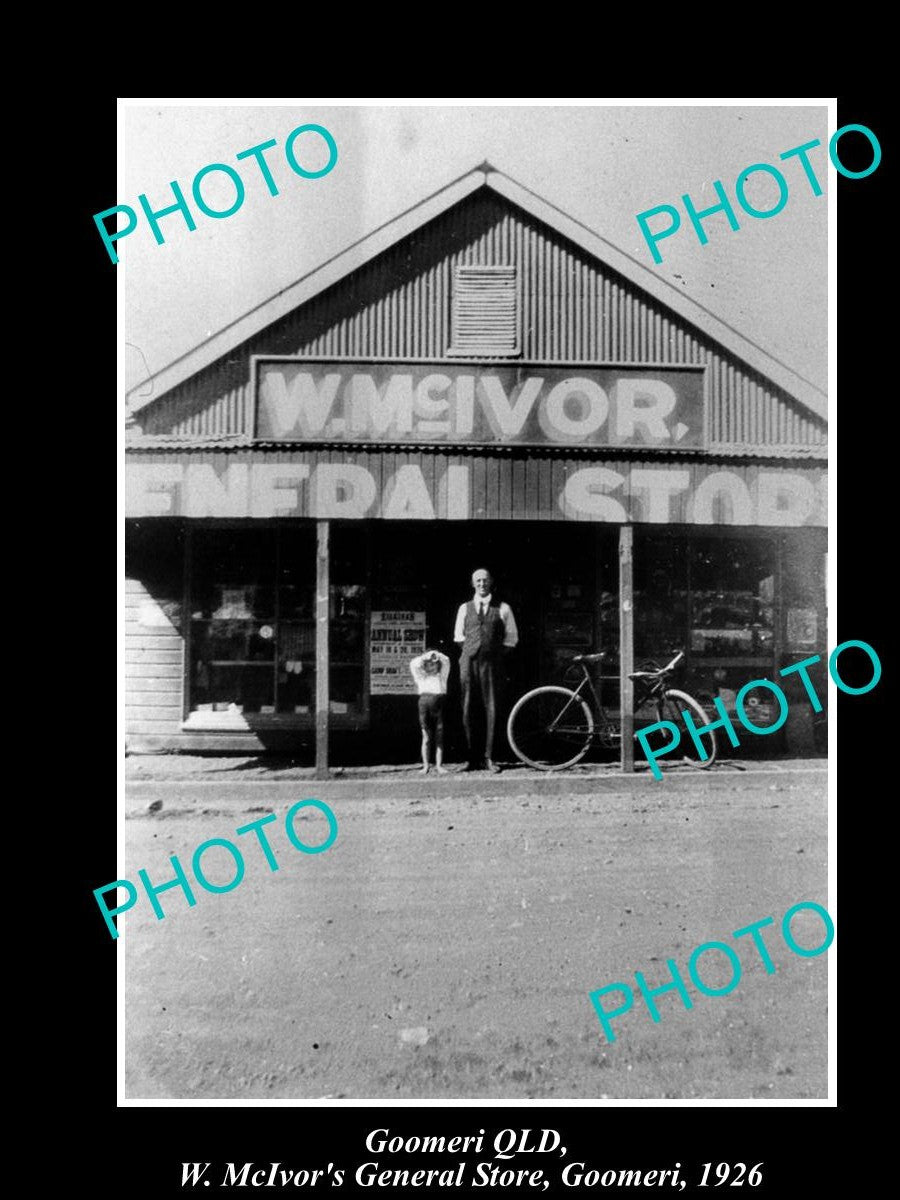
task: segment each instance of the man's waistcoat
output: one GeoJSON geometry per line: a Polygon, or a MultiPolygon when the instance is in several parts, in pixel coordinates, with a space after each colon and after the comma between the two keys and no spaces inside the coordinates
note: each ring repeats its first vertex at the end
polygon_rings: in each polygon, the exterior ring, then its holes
{"type": "Polygon", "coordinates": [[[480,652],[484,654],[494,656],[499,654],[504,642],[505,628],[498,606],[492,602],[483,615],[479,612],[474,601],[470,601],[466,608],[462,654],[470,658],[480,652]]]}

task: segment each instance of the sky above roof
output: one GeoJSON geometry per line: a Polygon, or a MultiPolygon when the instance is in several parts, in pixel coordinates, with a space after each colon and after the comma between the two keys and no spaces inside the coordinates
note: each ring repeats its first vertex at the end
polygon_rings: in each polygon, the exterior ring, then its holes
{"type": "MultiPolygon", "coordinates": [[[[137,197],[143,192],[156,210],[174,203],[170,182],[178,181],[197,221],[191,233],[179,213],[160,220],[165,242],[158,246],[142,214],[135,232],[117,242],[119,317],[120,395],[354,242],[486,160],[610,241],[824,391],[827,383],[827,195],[835,174],[827,162],[828,116],[825,106],[598,106],[474,105],[407,106],[311,104],[174,103],[165,100],[119,102],[118,194],[108,201],[140,209],[137,197]],[[684,215],[679,233],[659,243],[664,263],[653,264],[635,214],[689,194],[699,210],[717,202],[712,182],[720,178],[733,204],[735,178],[752,163],[778,164],[789,182],[789,200],[781,212],[767,220],[752,219],[735,206],[742,228],[733,232],[721,214],[705,223],[710,242],[702,247],[684,215]],[[214,220],[198,212],[190,191],[197,171],[214,162],[237,169],[247,188],[242,208],[229,217],[214,220]],[[283,146],[292,129],[307,123],[323,125],[339,147],[337,166],[321,179],[302,179],[287,167],[283,146]],[[809,155],[826,194],[815,198],[796,159],[780,165],[779,154],[817,137],[824,144],[809,155]],[[273,138],[278,144],[265,154],[280,192],[271,197],[257,166],[236,154],[273,138]]],[[[221,171],[208,177],[202,192],[210,206],[225,209],[235,190],[221,171]]],[[[774,182],[760,173],[747,187],[747,199],[761,208],[771,207],[778,195],[774,182]]],[[[312,169],[326,161],[324,146],[308,133],[296,143],[300,161],[312,169]]]]}

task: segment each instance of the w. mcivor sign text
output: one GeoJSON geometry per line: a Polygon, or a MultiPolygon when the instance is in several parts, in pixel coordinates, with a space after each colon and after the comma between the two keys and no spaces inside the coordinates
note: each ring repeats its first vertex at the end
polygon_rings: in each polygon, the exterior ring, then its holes
{"type": "Polygon", "coordinates": [[[559,367],[523,363],[486,368],[469,364],[343,363],[262,358],[255,361],[257,402],[256,437],[266,440],[304,441],[419,442],[470,444],[514,443],[699,448],[703,443],[703,368],[670,369],[559,367]]]}

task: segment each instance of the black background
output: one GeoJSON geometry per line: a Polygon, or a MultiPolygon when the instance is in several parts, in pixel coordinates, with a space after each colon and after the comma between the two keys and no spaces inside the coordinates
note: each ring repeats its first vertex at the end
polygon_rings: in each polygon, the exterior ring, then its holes
{"type": "MultiPolygon", "coordinates": [[[[181,1190],[182,1162],[210,1162],[214,1181],[225,1162],[305,1168],[333,1163],[345,1167],[349,1182],[331,1194],[353,1195],[353,1168],[378,1156],[383,1168],[416,1168],[414,1155],[376,1156],[364,1151],[365,1134],[382,1127],[402,1136],[486,1133],[485,1146],[500,1128],[558,1129],[572,1159],[604,1169],[682,1167],[682,1177],[698,1179],[704,1162],[763,1163],[764,1183],[754,1194],[811,1195],[834,1188],[836,1170],[851,1168],[860,1146],[853,1128],[860,1115],[877,1109],[871,1091],[890,1082],[894,995],[883,974],[893,967],[892,910],[883,888],[893,866],[886,824],[895,806],[894,751],[887,733],[887,698],[895,698],[888,617],[897,611],[891,578],[896,530],[894,411],[897,405],[889,321],[896,322],[892,213],[888,213],[896,141],[885,103],[863,95],[841,95],[837,124],[864,123],[878,135],[884,155],[880,169],[864,180],[847,179],[828,167],[829,186],[838,188],[838,438],[831,434],[831,469],[839,478],[839,564],[837,637],[832,613],[830,643],[861,638],[877,648],[885,668],[881,684],[865,697],[839,696],[838,849],[841,868],[838,1107],[468,1107],[166,1107],[116,1108],[116,956],[121,947],[110,939],[90,892],[113,878],[116,860],[114,759],[121,756],[113,720],[112,685],[116,632],[111,614],[113,513],[112,438],[124,415],[116,392],[115,272],[91,218],[117,201],[112,156],[116,107],[114,97],[84,103],[83,136],[63,146],[58,167],[69,179],[48,244],[54,276],[63,262],[72,319],[62,332],[80,387],[78,424],[90,438],[97,504],[83,536],[74,537],[67,521],[56,519],[57,576],[77,581],[86,633],[78,657],[86,679],[70,714],[67,772],[48,749],[44,765],[55,785],[44,802],[69,814],[60,837],[66,919],[61,931],[56,907],[41,939],[53,973],[50,1043],[55,1049],[45,1086],[88,1120],[96,1135],[79,1148],[84,1183],[100,1177],[122,1195],[219,1195],[217,1187],[181,1190]]],[[[867,142],[847,136],[839,147],[845,166],[862,168],[871,160],[867,142]]],[[[556,1176],[563,1163],[558,1155],[523,1155],[507,1165],[534,1169],[547,1157],[556,1176]]],[[[587,1189],[523,1189],[530,1195],[585,1194],[587,1189]]],[[[457,1163],[458,1155],[434,1156],[424,1165],[440,1169],[457,1163]]],[[[394,1189],[369,1188],[363,1195],[398,1195],[394,1189]]],[[[599,1195],[645,1190],[600,1188],[599,1195]]],[[[522,1194],[516,1188],[474,1194],[522,1194]]]]}

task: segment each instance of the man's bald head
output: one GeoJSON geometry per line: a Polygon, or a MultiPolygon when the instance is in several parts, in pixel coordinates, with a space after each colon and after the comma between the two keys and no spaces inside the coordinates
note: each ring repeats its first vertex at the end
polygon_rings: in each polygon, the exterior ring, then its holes
{"type": "Polygon", "coordinates": [[[476,594],[480,596],[489,595],[492,589],[493,581],[491,574],[487,569],[480,568],[474,571],[471,577],[471,582],[476,594]]]}

